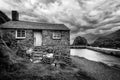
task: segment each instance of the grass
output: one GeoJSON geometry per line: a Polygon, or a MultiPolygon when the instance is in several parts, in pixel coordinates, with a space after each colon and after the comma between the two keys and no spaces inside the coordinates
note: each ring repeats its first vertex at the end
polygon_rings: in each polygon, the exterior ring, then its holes
{"type": "Polygon", "coordinates": [[[74,56],[73,58],[72,56],[72,58],[74,65],[75,65],[80,69],[86,73],[86,75],[90,76],[96,79],[97,80],[119,80],[120,78],[120,70],[109,66],[100,62],[98,62],[90,61],[84,58],[74,56]]]}
{"type": "Polygon", "coordinates": [[[71,66],[67,66],[67,67],[63,69],[54,67],[54,66],[47,64],[38,64],[30,63],[26,63],[26,65],[22,68],[16,71],[11,72],[3,71],[2,71],[0,76],[0,80],[95,80],[87,75],[86,74],[86,73],[76,67],[71,66]]]}
{"type": "Polygon", "coordinates": [[[70,57],[72,58],[72,64],[63,68],[52,66],[54,65],[46,64],[36,63],[36,64],[29,62],[24,62],[24,61],[18,64],[18,63],[11,65],[12,66],[8,68],[10,69],[14,69],[12,70],[1,70],[0,75],[0,80],[116,80],[120,79],[120,71],[118,66],[114,66],[110,67],[102,63],[98,62],[90,61],[84,58],[83,58],[76,56],[72,57],[74,56],[70,57]]]}

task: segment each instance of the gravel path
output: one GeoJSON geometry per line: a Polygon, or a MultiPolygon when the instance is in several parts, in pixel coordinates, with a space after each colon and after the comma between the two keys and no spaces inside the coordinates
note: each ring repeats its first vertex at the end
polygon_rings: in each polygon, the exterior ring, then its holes
{"type": "Polygon", "coordinates": [[[101,63],[90,61],[86,59],[77,57],[71,57],[73,61],[79,68],[85,72],[90,76],[95,78],[97,80],[120,80],[120,70],[118,69],[113,68],[101,63]]]}

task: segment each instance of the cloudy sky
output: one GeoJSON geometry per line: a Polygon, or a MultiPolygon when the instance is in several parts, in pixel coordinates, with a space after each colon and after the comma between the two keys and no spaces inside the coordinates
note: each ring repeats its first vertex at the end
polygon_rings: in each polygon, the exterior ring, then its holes
{"type": "Polygon", "coordinates": [[[97,37],[108,34],[115,31],[116,30],[120,29],[120,0],[0,0],[0,10],[7,14],[10,18],[11,16],[11,10],[18,10],[20,14],[20,20],[32,21],[39,22],[58,23],[62,23],[64,24],[71,29],[71,44],[72,42],[76,36],[82,36],[86,38],[89,42],[93,42],[97,37]]]}

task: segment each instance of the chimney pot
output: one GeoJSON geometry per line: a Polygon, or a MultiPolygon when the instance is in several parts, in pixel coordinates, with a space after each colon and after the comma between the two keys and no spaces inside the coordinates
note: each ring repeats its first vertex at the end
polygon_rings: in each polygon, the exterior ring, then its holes
{"type": "Polygon", "coordinates": [[[18,21],[19,19],[19,13],[17,11],[13,10],[12,13],[12,21],[18,21]]]}

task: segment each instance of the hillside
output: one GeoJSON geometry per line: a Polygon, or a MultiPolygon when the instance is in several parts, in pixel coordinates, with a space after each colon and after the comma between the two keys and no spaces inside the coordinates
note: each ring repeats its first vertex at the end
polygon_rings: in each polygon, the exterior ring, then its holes
{"type": "Polygon", "coordinates": [[[0,11],[0,24],[4,23],[8,21],[10,21],[10,19],[4,12],[0,11]]]}
{"type": "Polygon", "coordinates": [[[92,45],[95,46],[103,47],[112,48],[120,48],[120,30],[118,30],[114,32],[105,36],[100,37],[97,39],[95,41],[92,45]]]}

